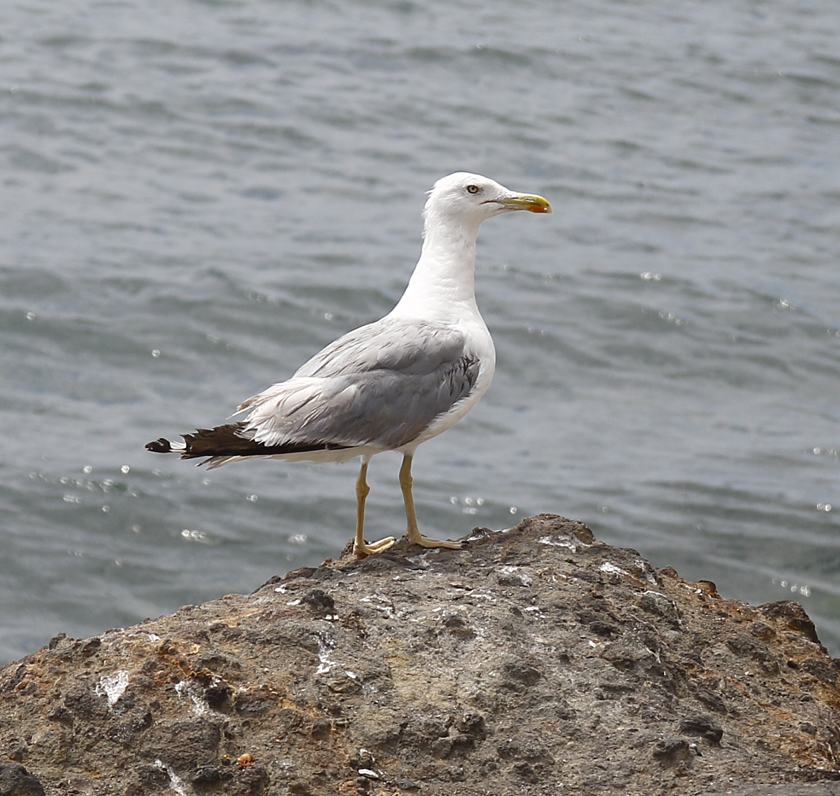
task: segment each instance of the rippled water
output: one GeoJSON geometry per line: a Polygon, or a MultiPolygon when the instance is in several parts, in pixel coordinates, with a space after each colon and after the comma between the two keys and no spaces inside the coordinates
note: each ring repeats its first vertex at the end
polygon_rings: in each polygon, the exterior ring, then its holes
{"type": "MultiPolygon", "coordinates": [[[[658,566],[673,565],[686,577],[714,579],[723,594],[755,601],[801,599],[833,652],[840,652],[840,493],[840,105],[840,19],[830,4],[799,2],[632,4],[601,1],[539,4],[371,2],[30,2],[5,8],[0,53],[0,141],[3,158],[0,227],[0,459],[0,662],[34,651],[58,631],[82,637],[234,591],[250,591],[272,575],[337,554],[352,533],[355,466],[251,462],[211,472],[143,451],[146,440],[222,421],[240,400],[284,377],[331,338],[387,312],[399,296],[418,254],[423,192],[442,174],[467,168],[552,200],[554,216],[509,215],[484,225],[479,246],[478,301],[497,342],[498,366],[492,391],[461,425],[419,449],[414,475],[420,523],[430,534],[462,535],[476,525],[504,527],[533,512],[548,511],[582,519],[605,541],[635,547],[658,566]]],[[[403,519],[393,454],[372,462],[368,528],[371,538],[400,531],[403,519]]]]}

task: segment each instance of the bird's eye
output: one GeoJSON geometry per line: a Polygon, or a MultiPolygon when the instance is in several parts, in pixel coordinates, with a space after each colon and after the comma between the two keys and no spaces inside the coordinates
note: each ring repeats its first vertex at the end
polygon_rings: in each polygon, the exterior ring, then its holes
{"type": "Polygon", "coordinates": [[[476,194],[480,192],[480,188],[476,185],[473,184],[466,186],[466,191],[471,194],[476,194]]]}

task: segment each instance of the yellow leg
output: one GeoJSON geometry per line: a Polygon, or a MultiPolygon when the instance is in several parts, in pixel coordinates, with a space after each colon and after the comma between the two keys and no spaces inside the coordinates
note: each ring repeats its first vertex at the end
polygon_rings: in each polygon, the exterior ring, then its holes
{"type": "Polygon", "coordinates": [[[412,490],[413,480],[411,474],[412,455],[405,454],[399,474],[399,479],[405,505],[407,521],[407,531],[406,535],[410,543],[429,548],[461,549],[462,545],[459,541],[439,540],[427,537],[420,533],[417,522],[412,490]]]}
{"type": "Polygon", "coordinates": [[[387,550],[395,543],[395,537],[388,537],[368,545],[364,540],[363,530],[364,520],[365,502],[370,490],[366,480],[366,476],[368,465],[368,460],[363,458],[359,475],[356,482],[357,509],[356,526],[356,531],[354,543],[354,554],[361,557],[387,550]]]}

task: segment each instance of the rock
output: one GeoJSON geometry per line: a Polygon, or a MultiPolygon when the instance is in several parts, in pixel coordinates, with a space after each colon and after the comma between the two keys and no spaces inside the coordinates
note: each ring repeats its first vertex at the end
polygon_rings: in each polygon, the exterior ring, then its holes
{"type": "Polygon", "coordinates": [[[840,782],[826,782],[818,784],[756,784],[728,789],[724,792],[703,792],[697,796],[840,796],[840,782]]]}
{"type": "Polygon", "coordinates": [[[16,763],[6,764],[0,764],[0,796],[44,796],[45,791],[40,781],[26,770],[22,765],[16,763]]]}
{"type": "Polygon", "coordinates": [[[365,794],[372,796],[554,796],[695,794],[755,796],[839,796],[840,704],[837,662],[828,656],[801,605],[784,602],[755,607],[723,598],[711,582],[687,583],[671,568],[655,570],[636,551],[600,544],[583,524],[542,514],[501,533],[477,528],[464,551],[420,551],[401,542],[388,552],[361,560],[348,555],[274,578],[251,595],[234,595],[79,642],[60,634],[43,649],[0,670],[0,796],[143,796],[147,794],[266,796],[365,794]]]}
{"type": "Polygon", "coordinates": [[[714,744],[719,744],[723,734],[723,730],[716,720],[707,715],[692,715],[682,719],[679,724],[679,731],[686,735],[697,735],[702,737],[714,744]]]}

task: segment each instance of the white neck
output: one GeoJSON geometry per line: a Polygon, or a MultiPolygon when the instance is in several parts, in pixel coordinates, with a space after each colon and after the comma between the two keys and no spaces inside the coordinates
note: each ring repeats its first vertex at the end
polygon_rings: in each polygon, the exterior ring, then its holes
{"type": "Polygon", "coordinates": [[[478,314],[475,298],[474,279],[477,234],[480,221],[474,224],[465,224],[463,219],[453,220],[437,213],[433,218],[430,213],[425,220],[424,240],[421,255],[404,293],[391,315],[418,317],[452,322],[467,315],[478,314]]]}

